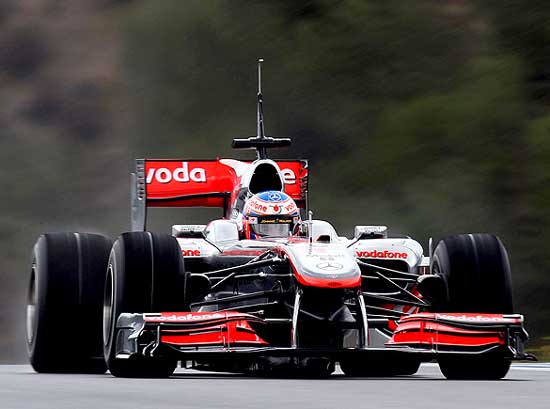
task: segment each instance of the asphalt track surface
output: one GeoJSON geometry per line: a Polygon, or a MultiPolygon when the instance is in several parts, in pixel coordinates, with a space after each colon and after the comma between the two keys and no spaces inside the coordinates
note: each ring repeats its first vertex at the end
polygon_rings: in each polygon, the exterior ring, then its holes
{"type": "Polygon", "coordinates": [[[0,366],[0,409],[41,409],[77,409],[130,408],[134,409],[189,408],[259,408],[263,409],[322,408],[338,409],[383,408],[436,408],[440,409],[465,408],[502,408],[527,409],[550,408],[550,364],[514,364],[507,377],[501,381],[446,381],[435,364],[423,364],[419,372],[413,376],[390,378],[346,378],[338,371],[328,379],[280,379],[247,377],[236,375],[194,371],[180,369],[169,379],[146,380],[142,379],[119,379],[108,375],[53,375],[37,374],[27,365],[0,366]]]}

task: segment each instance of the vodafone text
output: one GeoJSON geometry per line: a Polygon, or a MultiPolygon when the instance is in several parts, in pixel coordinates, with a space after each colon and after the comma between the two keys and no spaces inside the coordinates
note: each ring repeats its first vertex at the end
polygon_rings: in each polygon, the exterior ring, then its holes
{"type": "Polygon", "coordinates": [[[286,168],[288,169],[282,169],[281,172],[282,175],[284,180],[284,183],[288,185],[295,184],[296,182],[296,176],[293,170],[286,168]]]}
{"type": "Polygon", "coordinates": [[[436,318],[440,319],[455,320],[467,321],[486,322],[508,322],[504,317],[498,316],[474,315],[456,315],[436,314],[436,318]]]}
{"type": "Polygon", "coordinates": [[[190,321],[194,321],[209,320],[226,318],[225,315],[218,313],[209,314],[205,314],[187,313],[188,314],[177,315],[177,314],[154,316],[150,316],[146,315],[145,318],[148,321],[161,321],[159,322],[168,321],[184,321],[182,322],[190,321]]]}
{"type": "Polygon", "coordinates": [[[182,255],[185,256],[194,256],[196,257],[201,255],[201,254],[200,250],[196,249],[182,249],[182,255]]]}
{"type": "Polygon", "coordinates": [[[369,251],[356,251],[356,256],[360,258],[388,258],[407,259],[407,253],[403,252],[394,252],[386,250],[382,251],[375,250],[369,251]]]}
{"type": "Polygon", "coordinates": [[[186,162],[182,162],[182,166],[175,169],[173,171],[167,168],[150,168],[147,174],[146,181],[148,184],[153,182],[153,179],[160,183],[170,183],[172,180],[176,182],[185,183],[191,181],[201,183],[206,182],[206,172],[204,168],[200,168],[198,167],[189,169],[189,164],[186,162]]]}
{"type": "MultiPolygon", "coordinates": [[[[186,183],[190,182],[203,183],[207,182],[207,176],[205,168],[197,167],[191,168],[188,162],[182,162],[182,166],[172,170],[164,167],[160,168],[149,168],[146,177],[146,183],[149,184],[155,181],[164,184],[172,182],[186,183]]],[[[281,175],[283,176],[284,184],[291,185],[296,183],[296,176],[293,170],[286,168],[281,170],[281,175]]]]}

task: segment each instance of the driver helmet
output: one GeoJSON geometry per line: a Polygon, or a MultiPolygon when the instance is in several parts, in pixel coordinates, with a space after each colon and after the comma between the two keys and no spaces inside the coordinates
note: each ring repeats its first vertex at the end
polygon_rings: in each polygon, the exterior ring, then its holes
{"type": "Polygon", "coordinates": [[[288,237],[293,231],[295,226],[300,223],[300,216],[298,207],[292,198],[284,192],[271,190],[263,192],[254,195],[246,201],[243,212],[243,224],[245,237],[248,239],[256,239],[262,237],[288,237]]]}

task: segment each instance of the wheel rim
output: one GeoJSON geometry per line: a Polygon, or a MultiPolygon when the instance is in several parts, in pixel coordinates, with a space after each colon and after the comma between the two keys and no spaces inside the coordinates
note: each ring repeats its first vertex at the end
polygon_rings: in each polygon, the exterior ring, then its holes
{"type": "Polygon", "coordinates": [[[107,345],[110,340],[111,329],[112,325],[113,309],[114,287],[113,282],[113,269],[112,264],[109,264],[107,272],[107,276],[105,286],[104,298],[103,309],[103,336],[104,344],[107,345]]]}
{"type": "Polygon", "coordinates": [[[26,320],[27,340],[28,344],[32,344],[35,335],[36,313],[37,296],[36,289],[36,264],[33,263],[31,273],[31,279],[28,292],[26,312],[26,320]]]}

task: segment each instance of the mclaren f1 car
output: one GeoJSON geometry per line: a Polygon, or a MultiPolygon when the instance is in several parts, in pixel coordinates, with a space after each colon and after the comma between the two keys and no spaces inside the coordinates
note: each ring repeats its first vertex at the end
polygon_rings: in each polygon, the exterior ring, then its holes
{"type": "Polygon", "coordinates": [[[512,360],[535,359],[523,350],[527,338],[522,315],[516,314],[512,301],[510,266],[505,246],[492,234],[465,234],[445,238],[425,253],[420,243],[407,236],[391,234],[385,226],[357,225],[353,237],[341,237],[329,222],[313,219],[308,198],[308,162],[304,160],[270,160],[267,149],[288,146],[291,139],[264,136],[261,87],[258,92],[257,136],[233,140],[233,148],[256,150],[256,160],[215,159],[210,161],[139,159],[132,177],[131,231],[122,234],[113,242],[102,235],[82,233],[52,233],[39,236],[33,251],[27,307],[27,344],[30,363],[37,372],[104,373],[108,369],[116,377],[170,377],[177,365],[202,370],[269,374],[290,373],[327,377],[338,365],[346,376],[383,376],[415,374],[421,362],[437,360],[443,374],[450,379],[500,379],[506,375],[512,360]],[[146,230],[148,207],[220,207],[224,216],[205,225],[175,224],[170,235],[146,230]],[[256,209],[272,205],[275,213],[247,217],[245,209],[252,197],[259,197],[256,209]],[[281,216],[272,204],[283,196],[291,199],[297,213],[281,216]],[[278,234],[248,236],[245,224],[268,225],[278,234]]]}

